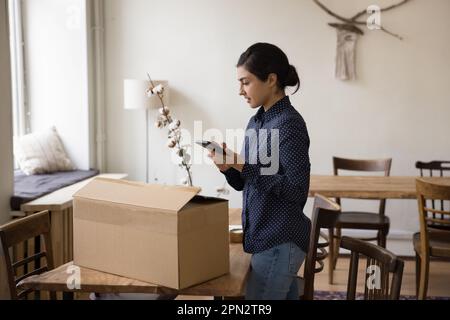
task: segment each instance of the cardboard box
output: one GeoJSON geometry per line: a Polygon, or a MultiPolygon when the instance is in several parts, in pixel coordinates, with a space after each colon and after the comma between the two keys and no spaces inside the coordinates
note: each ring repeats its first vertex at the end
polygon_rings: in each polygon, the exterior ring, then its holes
{"type": "Polygon", "coordinates": [[[73,206],[74,248],[74,263],[77,265],[177,289],[182,289],[229,273],[228,200],[209,198],[198,196],[199,188],[178,186],[151,185],[135,182],[102,178],[96,178],[75,194],[73,206]]]}

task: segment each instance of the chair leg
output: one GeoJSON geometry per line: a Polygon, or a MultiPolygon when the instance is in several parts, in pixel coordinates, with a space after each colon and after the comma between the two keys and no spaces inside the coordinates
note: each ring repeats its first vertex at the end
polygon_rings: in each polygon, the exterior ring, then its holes
{"type": "Polygon", "coordinates": [[[420,272],[421,260],[420,256],[416,251],[415,254],[415,269],[416,287],[416,295],[417,299],[419,295],[420,275],[420,272]]]}
{"type": "Polygon", "coordinates": [[[382,248],[386,248],[386,244],[387,232],[383,231],[385,230],[382,230],[378,231],[378,245],[382,247],[382,248]]]}
{"type": "Polygon", "coordinates": [[[336,228],[336,234],[334,244],[334,252],[333,267],[333,271],[336,267],[339,254],[340,243],[341,237],[341,228],[336,228]]]}
{"type": "Polygon", "coordinates": [[[427,290],[428,286],[429,268],[429,258],[430,257],[425,254],[421,257],[420,270],[419,291],[418,299],[421,300],[425,300],[426,298],[427,290]]]}
{"type": "Polygon", "coordinates": [[[335,254],[334,247],[334,230],[333,228],[329,228],[328,232],[329,236],[329,254],[328,258],[329,284],[333,284],[334,264],[334,258],[335,254]]]}

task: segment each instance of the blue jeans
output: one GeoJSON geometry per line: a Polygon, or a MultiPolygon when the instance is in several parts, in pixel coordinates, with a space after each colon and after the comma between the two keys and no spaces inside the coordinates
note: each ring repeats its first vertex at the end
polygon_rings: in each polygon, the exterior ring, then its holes
{"type": "Polygon", "coordinates": [[[304,260],[306,255],[298,246],[291,242],[289,242],[252,255],[251,262],[251,269],[247,283],[246,294],[246,300],[299,300],[299,287],[297,274],[304,260]]]}

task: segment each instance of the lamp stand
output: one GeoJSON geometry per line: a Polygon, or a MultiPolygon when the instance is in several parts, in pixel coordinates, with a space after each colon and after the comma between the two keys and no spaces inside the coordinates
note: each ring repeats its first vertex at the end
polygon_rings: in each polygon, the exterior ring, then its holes
{"type": "Polygon", "coordinates": [[[146,108],[146,144],[145,148],[146,152],[146,182],[148,185],[149,181],[149,163],[148,165],[149,159],[149,145],[148,147],[149,139],[149,129],[148,112],[148,108],[146,108]]]}

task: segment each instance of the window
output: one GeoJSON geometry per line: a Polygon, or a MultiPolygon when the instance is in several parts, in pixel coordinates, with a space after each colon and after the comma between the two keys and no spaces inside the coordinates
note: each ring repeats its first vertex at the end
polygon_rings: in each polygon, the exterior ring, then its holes
{"type": "Polygon", "coordinates": [[[47,0],[43,1],[27,0],[8,0],[12,74],[12,93],[13,133],[15,137],[49,128],[55,126],[63,142],[66,151],[78,169],[88,169],[94,166],[95,157],[94,124],[95,101],[93,96],[95,83],[92,77],[94,70],[89,71],[90,63],[93,68],[97,62],[90,56],[95,53],[91,39],[96,39],[101,30],[91,20],[91,12],[97,13],[97,1],[93,2],[86,0],[47,0]]]}
{"type": "MultiPolygon", "coordinates": [[[[23,48],[24,44],[23,39],[22,16],[21,11],[21,0],[8,0],[9,16],[10,43],[11,61],[12,92],[13,136],[16,137],[26,134],[30,131],[26,101],[25,88],[25,76],[23,48]]],[[[17,169],[18,167],[17,161],[14,161],[14,168],[17,169]]]]}

